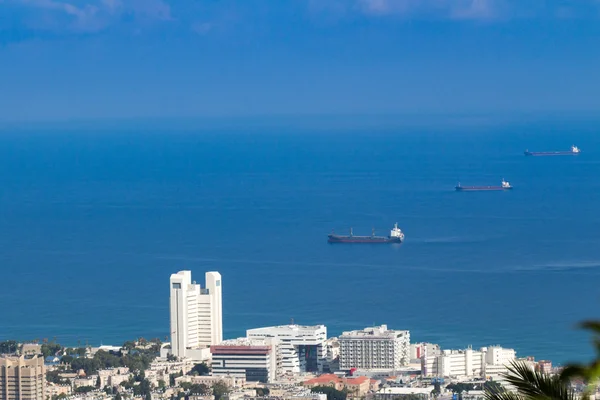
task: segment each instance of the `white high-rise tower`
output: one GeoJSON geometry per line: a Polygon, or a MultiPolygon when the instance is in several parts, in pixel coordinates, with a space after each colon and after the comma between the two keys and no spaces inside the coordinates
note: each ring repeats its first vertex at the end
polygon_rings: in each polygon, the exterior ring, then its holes
{"type": "Polygon", "coordinates": [[[206,289],[192,281],[191,271],[181,271],[170,276],[170,310],[171,344],[172,354],[178,357],[189,357],[193,350],[205,348],[222,342],[222,298],[221,275],[217,272],[209,272],[205,273],[206,289]]]}

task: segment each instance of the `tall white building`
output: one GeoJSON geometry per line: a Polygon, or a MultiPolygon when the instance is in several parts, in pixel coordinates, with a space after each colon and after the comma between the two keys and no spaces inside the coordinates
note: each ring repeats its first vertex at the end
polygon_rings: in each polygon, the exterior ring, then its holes
{"type": "Polygon", "coordinates": [[[272,343],[276,343],[277,353],[278,374],[295,374],[307,372],[322,372],[324,364],[326,360],[326,348],[325,343],[327,339],[327,331],[325,325],[309,326],[289,325],[251,329],[246,332],[249,339],[267,339],[271,338],[272,343]]]}
{"type": "Polygon", "coordinates": [[[492,346],[475,350],[468,348],[464,350],[443,350],[441,354],[424,355],[422,358],[422,375],[428,377],[491,377],[498,376],[507,371],[507,367],[515,358],[516,354],[513,349],[505,349],[499,346],[492,346]]]}
{"type": "Polygon", "coordinates": [[[171,338],[171,353],[178,357],[193,357],[199,349],[207,348],[222,341],[222,296],[221,275],[217,272],[209,272],[205,273],[206,287],[204,288],[192,280],[191,271],[181,271],[170,276],[170,316],[171,338]]]}
{"type": "Polygon", "coordinates": [[[404,366],[408,365],[410,358],[410,335],[409,331],[402,331],[388,330],[386,324],[381,326],[369,328],[359,331],[353,331],[345,332],[339,337],[340,349],[340,370],[349,370],[353,368],[368,370],[394,370],[404,366]]]}

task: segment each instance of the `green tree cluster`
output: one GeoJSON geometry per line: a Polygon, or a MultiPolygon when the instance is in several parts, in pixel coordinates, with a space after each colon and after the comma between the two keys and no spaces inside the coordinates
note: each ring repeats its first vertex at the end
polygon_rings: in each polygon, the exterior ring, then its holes
{"type": "Polygon", "coordinates": [[[80,357],[76,358],[72,358],[70,363],[72,370],[77,371],[81,369],[85,371],[86,374],[93,374],[102,369],[121,367],[127,367],[133,372],[139,372],[148,369],[153,360],[156,358],[156,354],[149,352],[142,351],[131,354],[122,355],[118,355],[101,350],[95,353],[93,358],[80,357]]]}
{"type": "Polygon", "coordinates": [[[92,386],[81,386],[74,389],[75,393],[88,393],[92,391],[96,390],[96,388],[92,386]]]}
{"type": "Polygon", "coordinates": [[[6,340],[8,341],[4,341],[0,342],[0,354],[9,354],[16,353],[19,348],[19,344],[16,341],[12,340],[6,340]]]}
{"type": "Polygon", "coordinates": [[[459,400],[462,400],[462,393],[465,392],[469,393],[467,392],[477,389],[475,385],[471,383],[454,383],[447,385],[446,388],[447,389],[458,395],[459,400]]]}
{"type": "Polygon", "coordinates": [[[195,364],[194,366],[188,373],[188,375],[198,376],[205,376],[209,374],[210,370],[208,366],[205,363],[195,364]]]}
{"type": "Polygon", "coordinates": [[[347,393],[343,391],[340,391],[332,387],[326,386],[315,386],[310,390],[314,393],[322,393],[326,395],[327,396],[327,400],[346,400],[347,396],[347,393]]]}
{"type": "Polygon", "coordinates": [[[219,381],[214,384],[212,388],[213,394],[215,400],[219,400],[230,392],[230,388],[229,387],[226,383],[222,381],[219,381]]]}
{"type": "Polygon", "coordinates": [[[48,343],[45,343],[41,345],[41,351],[43,356],[45,357],[54,356],[58,354],[59,352],[63,350],[63,347],[59,344],[52,342],[48,343]]]}
{"type": "Polygon", "coordinates": [[[61,371],[55,370],[51,371],[46,372],[46,378],[47,382],[48,382],[56,384],[70,384],[70,380],[66,378],[61,377],[60,375],[61,371]]]}
{"type": "Polygon", "coordinates": [[[175,386],[176,383],[175,380],[177,377],[183,376],[183,372],[181,371],[177,373],[171,373],[169,376],[169,384],[171,387],[175,386]]]}
{"type": "Polygon", "coordinates": [[[256,389],[257,396],[264,397],[269,396],[270,392],[271,391],[267,388],[256,388],[255,391],[256,389]]]}
{"type": "Polygon", "coordinates": [[[183,382],[180,387],[191,395],[207,395],[211,394],[211,390],[210,389],[207,385],[201,384],[194,384],[187,382],[183,382]]]}

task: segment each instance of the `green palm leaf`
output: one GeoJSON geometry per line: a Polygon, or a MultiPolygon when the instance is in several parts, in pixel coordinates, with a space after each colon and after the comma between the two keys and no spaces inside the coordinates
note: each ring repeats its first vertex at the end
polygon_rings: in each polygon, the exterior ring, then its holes
{"type": "Polygon", "coordinates": [[[506,392],[501,392],[497,390],[486,390],[485,396],[487,400],[575,400],[575,393],[564,380],[557,376],[551,376],[531,369],[529,365],[523,362],[513,362],[508,369],[508,373],[503,375],[507,382],[516,389],[516,393],[506,392]]]}

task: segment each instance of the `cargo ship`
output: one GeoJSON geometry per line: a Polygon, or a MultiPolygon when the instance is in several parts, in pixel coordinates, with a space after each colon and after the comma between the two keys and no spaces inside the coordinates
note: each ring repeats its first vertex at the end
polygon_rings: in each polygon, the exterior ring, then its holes
{"type": "Polygon", "coordinates": [[[337,235],[333,232],[328,235],[328,243],[397,243],[401,243],[404,239],[404,233],[398,228],[398,224],[396,223],[390,232],[390,236],[376,236],[374,229],[371,236],[357,236],[353,235],[352,227],[350,230],[350,235],[337,235]]]}
{"type": "Polygon", "coordinates": [[[570,151],[565,151],[543,152],[531,152],[527,150],[524,151],[525,156],[551,156],[572,155],[576,155],[580,154],[580,150],[577,146],[573,145],[570,151]]]}
{"type": "Polygon", "coordinates": [[[462,186],[459,182],[458,184],[455,188],[456,191],[501,191],[513,189],[509,182],[502,180],[501,185],[499,186],[462,186]]]}

